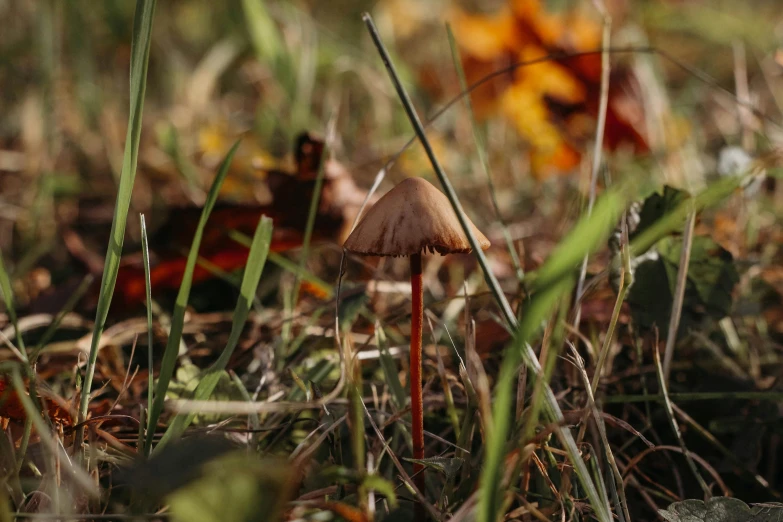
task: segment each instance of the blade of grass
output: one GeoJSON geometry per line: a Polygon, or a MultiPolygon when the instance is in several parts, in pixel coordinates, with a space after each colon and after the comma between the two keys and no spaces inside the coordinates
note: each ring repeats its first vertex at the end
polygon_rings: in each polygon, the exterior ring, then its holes
{"type": "MultiPolygon", "coordinates": [[[[21,331],[18,324],[18,319],[15,308],[12,289],[9,275],[5,268],[2,253],[0,253],[0,290],[2,293],[6,309],[16,334],[18,352],[21,357],[21,361],[25,366],[25,370],[31,378],[30,396],[34,398],[34,404],[38,403],[34,384],[35,380],[34,377],[35,373],[33,364],[28,357],[25,347],[21,331]]],[[[33,426],[31,417],[28,415],[25,421],[21,442],[16,457],[16,475],[18,476],[24,461],[32,431],[33,426]]]]}
{"type": "Polygon", "coordinates": [[[349,416],[348,420],[349,424],[353,459],[356,471],[362,475],[365,471],[366,465],[365,442],[365,430],[362,393],[361,362],[354,358],[350,363],[353,367],[348,373],[348,382],[349,416]]]}
{"type": "Polygon", "coordinates": [[[140,0],[136,6],[131,47],[130,80],[130,108],[122,170],[119,185],[99,295],[92,339],[83,382],[77,420],[80,424],[73,442],[80,446],[83,440],[84,429],[81,424],[86,417],[98,353],[99,341],[106,322],[118,273],[132,191],[135,179],[140,138],[153,19],[156,0],[140,0]]]}
{"type": "MultiPolygon", "coordinates": [[[[140,223],[142,246],[142,252],[145,281],[146,299],[146,311],[148,342],[148,385],[147,412],[151,411],[152,407],[154,382],[153,357],[153,333],[151,283],[148,241],[145,219],[144,215],[140,213],[140,223]]],[[[146,444],[144,447],[145,456],[149,456],[146,444]]],[[[140,425],[140,432],[144,428],[140,425]]]]}
{"type": "Polygon", "coordinates": [[[578,267],[585,253],[593,250],[596,246],[604,243],[608,237],[608,233],[616,224],[624,208],[626,197],[623,188],[616,187],[605,192],[597,201],[591,214],[581,219],[574,226],[566,238],[558,244],[552,252],[543,266],[535,272],[528,273],[529,284],[528,288],[533,292],[553,284],[561,278],[574,272],[578,267]]]}
{"type": "MultiPolygon", "coordinates": [[[[289,260],[284,256],[271,250],[268,255],[268,261],[293,274],[302,280],[311,283],[329,299],[334,298],[334,291],[333,287],[306,269],[289,260]]],[[[227,236],[240,244],[249,248],[251,243],[251,238],[240,232],[235,230],[230,230],[227,236]]]]}
{"type": "Polygon", "coordinates": [[[6,270],[2,254],[0,252],[0,291],[2,292],[4,302],[8,315],[16,333],[17,347],[22,357],[24,363],[28,363],[29,361],[23,340],[21,331],[18,324],[18,319],[15,308],[13,292],[8,272],[6,270]]]}
{"type": "MultiPolygon", "coordinates": [[[[480,164],[486,177],[492,204],[497,218],[500,223],[504,238],[519,281],[524,280],[524,274],[518,254],[511,237],[506,223],[503,219],[497,199],[495,188],[490,171],[486,148],[486,140],[480,131],[473,109],[470,96],[465,99],[480,164]]],[[[468,87],[467,81],[460,57],[458,48],[450,24],[446,23],[446,29],[454,66],[458,74],[461,91],[467,91],[468,87]]]]}
{"type": "MultiPolygon", "coordinates": [[[[241,379],[233,370],[230,374],[234,383],[234,384],[246,402],[252,402],[253,398],[248,391],[241,379]]],[[[249,426],[254,430],[260,430],[261,428],[260,416],[252,414],[248,416],[249,426]]]]}
{"type": "MultiPolygon", "coordinates": [[[[518,329],[501,365],[495,386],[495,397],[493,403],[493,424],[486,431],[485,457],[482,471],[477,519],[483,522],[496,522],[500,515],[498,511],[503,502],[504,490],[501,485],[503,474],[504,457],[508,449],[507,445],[511,424],[511,417],[513,398],[512,387],[517,378],[524,351],[529,341],[540,327],[541,323],[550,313],[554,307],[571,289],[574,283],[573,278],[564,278],[556,284],[536,294],[529,302],[518,329]]],[[[534,356],[533,360],[536,368],[535,382],[540,384],[541,407],[549,421],[557,423],[561,422],[562,416],[551,388],[544,382],[540,372],[540,366],[534,356]]],[[[575,454],[569,452],[578,476],[583,482],[596,512],[600,514],[603,507],[603,503],[577,450],[575,454]]],[[[570,436],[566,430],[561,430],[565,438],[570,436]]],[[[563,445],[570,450],[571,445],[567,442],[563,445]]]]}
{"type": "Polygon", "coordinates": [[[242,7],[247,27],[256,57],[260,63],[268,65],[273,70],[273,76],[280,83],[282,90],[290,102],[295,91],[296,80],[290,54],[287,49],[283,36],[271,16],[267,7],[268,3],[264,0],[242,0],[242,7]]]}
{"type": "MultiPolygon", "coordinates": [[[[523,360],[536,379],[540,378],[541,368],[529,343],[540,325],[540,320],[531,321],[532,314],[526,313],[522,325],[518,325],[516,317],[497,280],[491,271],[486,258],[471,229],[455,191],[436,157],[419,118],[407,93],[401,83],[371,16],[365,12],[363,19],[377,48],[412,125],[451,204],[484,274],[485,279],[501,310],[508,325],[517,331],[514,344],[506,353],[501,369],[501,375],[498,380],[495,402],[495,421],[501,429],[492,429],[495,446],[488,445],[489,452],[498,452],[491,463],[488,456],[484,471],[486,475],[482,481],[485,494],[479,498],[484,509],[479,510],[479,520],[483,522],[495,522],[496,517],[495,508],[497,504],[488,502],[497,492],[493,485],[499,484],[503,452],[508,432],[508,414],[511,403],[512,386],[515,381],[520,360],[523,360]]],[[[558,434],[586,491],[589,500],[600,522],[610,522],[612,518],[596,489],[572,436],[568,430],[558,430],[558,434]]],[[[563,416],[553,392],[546,382],[544,388],[545,411],[549,420],[559,426],[563,416]]],[[[563,281],[570,283],[570,278],[562,278],[552,284],[554,298],[561,298],[561,293],[571,288],[564,288],[563,281]]],[[[578,237],[581,255],[596,246],[578,237]]],[[[607,198],[607,206],[625,202],[607,198]]],[[[618,216],[624,203],[620,208],[615,208],[614,212],[618,216]]],[[[621,199],[616,192],[608,192],[609,196],[615,193],[617,199],[621,199]]],[[[547,300],[541,308],[549,309],[547,300]]],[[[608,236],[610,226],[603,234],[608,236]]],[[[616,216],[611,224],[616,223],[616,216]]]]}
{"type": "Polygon", "coordinates": [[[173,375],[180,344],[183,329],[185,313],[191,289],[193,275],[204,230],[210,214],[216,203],[220,189],[227,174],[234,155],[241,141],[239,139],[229,151],[220,166],[208,194],[188,255],[181,285],[176,299],[174,311],[172,315],[168,341],[162,358],[157,386],[155,387],[153,403],[148,414],[148,423],[145,453],[149,454],[152,448],[152,442],[156,426],[163,409],[166,393],[173,375]]]}
{"type": "MultiPolygon", "coordinates": [[[[234,311],[231,332],[226,346],[220,356],[205,373],[193,394],[194,400],[206,400],[210,398],[219,381],[220,377],[236,347],[253,303],[256,291],[267,257],[271,243],[272,231],[272,221],[270,217],[263,216],[257,225],[251,246],[247,264],[243,275],[239,299],[234,311]]],[[[156,447],[155,453],[164,447],[168,442],[181,436],[194,419],[196,414],[192,413],[185,416],[181,415],[176,417],[169,426],[163,437],[156,447]]]]}
{"type": "MultiPolygon", "coordinates": [[[[18,319],[15,308],[12,289],[9,275],[5,268],[2,255],[0,252],[0,291],[2,291],[4,301],[6,309],[16,334],[18,352],[21,358],[21,362],[25,365],[25,369],[31,379],[30,391],[30,396],[34,398],[34,404],[38,404],[35,388],[35,372],[34,367],[27,355],[21,331],[18,324],[18,319]]],[[[29,414],[25,421],[21,442],[17,453],[16,460],[17,466],[15,471],[18,476],[24,461],[32,431],[33,425],[29,414]]]]}

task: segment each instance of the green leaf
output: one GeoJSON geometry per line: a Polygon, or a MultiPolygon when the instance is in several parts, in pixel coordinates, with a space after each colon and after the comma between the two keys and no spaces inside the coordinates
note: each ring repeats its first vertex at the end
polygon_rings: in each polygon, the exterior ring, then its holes
{"type": "MultiPolygon", "coordinates": [[[[666,216],[676,211],[684,201],[691,197],[689,193],[667,185],[663,187],[663,191],[654,193],[646,198],[639,213],[639,225],[631,232],[630,239],[634,239],[653,225],[666,216]]],[[[684,215],[681,222],[684,223],[684,215]]]]}
{"type": "MultiPolygon", "coordinates": [[[[696,236],[693,240],[687,278],[679,333],[680,335],[697,326],[706,318],[719,319],[729,314],[733,303],[732,292],[739,279],[739,275],[730,253],[706,236],[696,236]]],[[[641,329],[649,329],[656,325],[663,336],[667,333],[683,240],[675,237],[667,237],[657,243],[658,256],[644,261],[637,266],[633,284],[629,291],[627,301],[630,306],[634,321],[641,329]]]]}
{"type": "MultiPolygon", "coordinates": [[[[739,275],[733,262],[733,256],[710,238],[705,236],[697,236],[693,240],[688,271],[688,282],[694,292],[692,306],[703,305],[707,314],[717,319],[725,316],[729,313],[732,303],[732,292],[735,285],[739,280],[739,275]]],[[[668,263],[667,268],[678,266],[683,242],[673,239],[663,241],[659,249],[660,254],[668,263]]]]}
{"type": "Polygon", "coordinates": [[[187,485],[202,476],[204,466],[211,461],[236,450],[237,446],[223,436],[197,436],[178,441],[147,459],[138,459],[130,466],[119,470],[119,482],[126,484],[137,497],[149,503],[157,503],[174,491],[187,485]]]}
{"type": "Polygon", "coordinates": [[[750,522],[776,522],[783,518],[783,504],[769,503],[751,508],[739,499],[724,497],[714,497],[705,502],[700,500],[687,500],[670,504],[666,510],[659,510],[659,514],[668,522],[750,522]]]}
{"type": "Polygon", "coordinates": [[[283,510],[293,491],[293,472],[285,461],[264,461],[245,451],[236,451],[209,462],[204,466],[202,476],[194,481],[168,495],[167,500],[171,513],[172,520],[176,522],[273,522],[282,518],[283,510]]]}

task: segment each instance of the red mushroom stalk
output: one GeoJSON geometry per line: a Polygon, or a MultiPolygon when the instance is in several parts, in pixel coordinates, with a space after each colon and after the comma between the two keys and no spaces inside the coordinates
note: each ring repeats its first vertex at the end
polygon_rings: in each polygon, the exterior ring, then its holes
{"type": "MultiPolygon", "coordinates": [[[[446,196],[426,180],[419,178],[407,178],[382,197],[367,213],[344,243],[346,250],[362,255],[385,256],[410,256],[412,302],[410,368],[413,456],[417,461],[424,458],[422,347],[423,294],[422,267],[422,253],[435,252],[444,255],[451,253],[467,253],[471,251],[470,245],[446,196]]],[[[414,466],[415,485],[421,494],[425,495],[424,467],[416,462],[414,466]]],[[[468,220],[483,250],[491,246],[486,237],[468,220]]],[[[421,505],[417,505],[415,520],[419,522],[425,520],[425,513],[421,505]]]]}

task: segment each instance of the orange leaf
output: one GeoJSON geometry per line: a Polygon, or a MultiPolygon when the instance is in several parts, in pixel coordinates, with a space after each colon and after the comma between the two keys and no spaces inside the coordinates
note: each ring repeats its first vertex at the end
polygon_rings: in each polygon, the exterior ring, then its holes
{"type": "Polygon", "coordinates": [[[347,522],[369,522],[369,519],[364,512],[357,508],[349,505],[337,502],[325,502],[321,505],[322,508],[333,512],[343,518],[347,522]]]}
{"type": "MultiPolygon", "coordinates": [[[[16,391],[6,377],[0,377],[0,417],[6,418],[16,422],[24,422],[27,418],[27,413],[16,391]]],[[[53,423],[69,426],[72,424],[72,418],[64,402],[58,398],[48,394],[40,394],[39,397],[45,405],[49,416],[53,423]]]]}
{"type": "MultiPolygon", "coordinates": [[[[602,69],[600,52],[522,66],[507,75],[501,75],[474,91],[472,95],[478,117],[487,117],[498,113],[511,121],[530,146],[531,166],[535,177],[541,179],[553,174],[571,172],[580,162],[582,149],[594,138],[595,120],[598,116],[602,69]]],[[[463,65],[469,82],[473,83],[493,72],[517,62],[526,62],[554,54],[575,53],[600,49],[602,39],[602,26],[596,19],[577,9],[556,13],[547,12],[539,0],[508,0],[508,5],[493,16],[475,15],[459,12],[452,16],[456,35],[463,54],[463,65]]],[[[612,68],[604,141],[604,146],[612,151],[629,143],[636,153],[645,153],[650,150],[644,135],[644,105],[640,99],[638,82],[629,68],[616,63],[612,68]]]]}

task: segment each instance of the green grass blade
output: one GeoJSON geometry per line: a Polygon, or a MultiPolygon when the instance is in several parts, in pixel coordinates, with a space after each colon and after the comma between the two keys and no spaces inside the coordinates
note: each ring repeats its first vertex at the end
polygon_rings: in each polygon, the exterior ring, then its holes
{"type": "MultiPolygon", "coordinates": [[[[486,452],[482,469],[477,520],[485,522],[496,522],[500,516],[499,509],[503,502],[504,490],[501,486],[504,458],[508,449],[507,440],[511,425],[513,394],[513,383],[516,381],[525,348],[561,297],[571,290],[574,282],[573,278],[564,278],[556,284],[539,293],[530,301],[511,346],[507,348],[496,382],[491,429],[486,430],[486,452]]],[[[549,417],[562,418],[555,399],[549,386],[543,385],[542,392],[545,402],[543,406],[549,417]]],[[[573,463],[579,474],[579,463],[584,468],[584,462],[578,456],[573,463]]],[[[590,481],[586,489],[595,488],[590,481]]]]}
{"type": "MultiPolygon", "coordinates": [[[[480,131],[473,109],[470,96],[466,96],[465,100],[480,164],[486,177],[492,204],[497,218],[500,223],[508,251],[516,272],[519,281],[524,278],[524,274],[519,257],[501,212],[497,199],[495,187],[491,176],[488,158],[486,150],[486,140],[480,131]]],[[[468,85],[463,66],[460,59],[459,52],[450,24],[446,24],[446,28],[454,66],[458,74],[461,91],[467,91],[468,85]]]]}
{"type": "Polygon", "coordinates": [[[162,360],[157,385],[154,391],[154,399],[148,415],[148,426],[145,452],[149,453],[151,449],[155,428],[163,408],[166,393],[173,375],[182,334],[185,314],[191,288],[193,275],[197,260],[201,241],[208,218],[217,201],[220,190],[234,155],[240,143],[239,139],[229,151],[221,164],[208,194],[191,246],[187,259],[182,281],[176,301],[174,311],[172,315],[169,336],[162,360]]]}
{"type": "MultiPolygon", "coordinates": [[[[263,216],[257,226],[255,231],[242,281],[239,300],[234,311],[231,331],[226,347],[216,361],[206,372],[199,383],[193,395],[193,400],[207,400],[212,394],[219,381],[220,377],[236,347],[250,311],[270,247],[273,227],[271,218],[263,216]]],[[[179,437],[193,421],[195,414],[191,413],[186,416],[182,415],[175,417],[155,450],[157,451],[170,441],[179,437]]]]}
{"type": "Polygon", "coordinates": [[[152,305],[151,284],[148,239],[144,214],[140,214],[140,224],[142,248],[143,265],[144,269],[146,297],[146,311],[148,344],[148,386],[147,411],[150,411],[152,407],[154,378],[153,361],[153,334],[152,305]]]}
{"type": "Polygon", "coordinates": [[[282,34],[268,11],[266,0],[242,0],[242,8],[253,48],[260,63],[268,65],[272,70],[275,78],[281,85],[283,92],[287,94],[289,103],[293,101],[293,94],[296,90],[296,80],[292,58],[287,48],[282,34]]]}
{"type": "Polygon", "coordinates": [[[4,264],[2,253],[0,253],[0,290],[3,294],[3,298],[6,309],[12,324],[15,330],[17,342],[17,347],[23,358],[26,364],[28,359],[21,332],[18,325],[18,320],[14,304],[13,293],[9,275],[4,264]]]}
{"type": "Polygon", "coordinates": [[[281,34],[266,8],[264,0],[242,0],[242,6],[245,20],[247,21],[248,29],[257,58],[261,61],[275,63],[285,52],[285,46],[281,34]]]}
{"type": "MultiPolygon", "coordinates": [[[[301,267],[284,256],[278,253],[270,251],[268,255],[268,261],[293,274],[299,279],[311,283],[329,299],[334,298],[334,290],[332,286],[312,273],[304,267],[301,267]]],[[[251,243],[251,238],[240,232],[235,230],[230,230],[228,233],[229,238],[249,248],[251,243]]]]}
{"type": "MultiPolygon", "coordinates": [[[[79,422],[84,420],[87,412],[98,353],[99,340],[104,329],[116,282],[120,262],[131,195],[135,179],[140,138],[149,54],[151,42],[153,17],[156,0],[141,0],[136,4],[131,50],[130,81],[130,108],[123,162],[109,240],[97,306],[95,324],[82,389],[78,415],[79,422]]],[[[78,445],[83,439],[83,428],[78,428],[75,440],[78,445]]]]}
{"type": "Polygon", "coordinates": [[[583,258],[605,243],[613,229],[616,225],[625,206],[625,198],[621,190],[611,189],[603,194],[597,201],[591,214],[577,222],[575,226],[553,251],[545,264],[535,273],[535,277],[529,287],[532,292],[553,284],[577,270],[583,258]]]}

